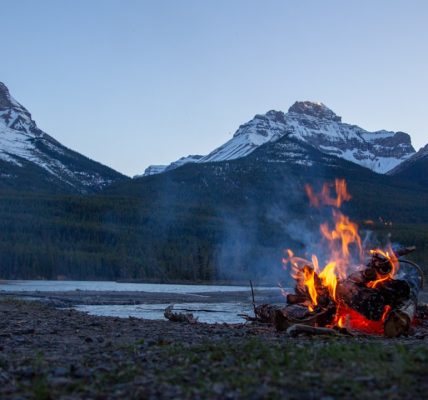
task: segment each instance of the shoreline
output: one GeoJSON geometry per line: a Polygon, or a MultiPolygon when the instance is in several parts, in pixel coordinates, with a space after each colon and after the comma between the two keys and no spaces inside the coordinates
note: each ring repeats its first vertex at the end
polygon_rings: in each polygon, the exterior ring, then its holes
{"type": "MultiPolygon", "coordinates": [[[[75,279],[7,279],[9,280],[0,279],[0,285],[5,284],[5,285],[10,284],[13,282],[24,282],[28,281],[37,282],[89,282],[98,283],[102,282],[124,284],[148,284],[171,285],[208,286],[237,286],[250,287],[250,280],[237,280],[233,281],[225,280],[213,280],[209,281],[201,280],[171,280],[157,279],[135,280],[130,279],[112,280],[99,279],[95,280],[75,279]]],[[[253,282],[258,287],[275,287],[279,284],[275,282],[260,281],[254,280],[253,282]]]]}

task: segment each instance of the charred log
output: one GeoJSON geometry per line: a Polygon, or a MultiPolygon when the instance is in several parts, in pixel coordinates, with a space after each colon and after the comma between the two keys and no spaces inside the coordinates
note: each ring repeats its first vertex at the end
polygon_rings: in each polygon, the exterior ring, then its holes
{"type": "Polygon", "coordinates": [[[298,305],[289,305],[284,308],[275,311],[274,318],[274,324],[277,331],[283,331],[292,325],[297,324],[304,324],[310,326],[325,326],[332,323],[336,310],[335,304],[331,303],[328,307],[323,309],[318,308],[311,313],[306,306],[298,305]]]}
{"type": "Polygon", "coordinates": [[[256,306],[254,310],[255,312],[255,316],[257,321],[263,323],[274,323],[275,313],[279,308],[278,306],[266,304],[261,304],[263,305],[256,306]]]}
{"type": "Polygon", "coordinates": [[[385,300],[387,304],[394,308],[396,307],[404,301],[410,299],[411,290],[409,285],[406,281],[402,280],[394,280],[390,279],[382,283],[382,285],[379,285],[378,290],[385,300]]]}
{"type": "Polygon", "coordinates": [[[385,309],[387,302],[378,289],[370,288],[356,284],[356,283],[346,279],[345,281],[339,282],[336,289],[336,296],[339,302],[356,311],[365,317],[370,320],[377,321],[381,319],[385,309]]]}
{"type": "Polygon", "coordinates": [[[307,301],[308,299],[307,295],[305,294],[287,294],[286,298],[288,304],[301,304],[307,301]]]}

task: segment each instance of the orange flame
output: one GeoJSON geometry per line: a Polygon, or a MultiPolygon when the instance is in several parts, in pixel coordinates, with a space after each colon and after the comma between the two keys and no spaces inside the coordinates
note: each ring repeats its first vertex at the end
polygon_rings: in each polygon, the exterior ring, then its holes
{"type": "MultiPolygon", "coordinates": [[[[320,207],[324,205],[333,207],[332,212],[333,224],[326,222],[320,225],[321,237],[330,251],[325,265],[321,268],[317,255],[312,255],[311,261],[295,256],[291,250],[287,250],[287,256],[283,260],[284,265],[291,264],[293,277],[296,281],[296,290],[307,294],[310,304],[305,303],[311,312],[319,303],[321,293],[327,290],[330,299],[336,303],[336,314],[333,322],[334,326],[359,330],[374,333],[383,333],[383,324],[391,308],[386,306],[381,321],[370,321],[354,310],[338,302],[335,294],[339,279],[345,279],[356,266],[363,263],[365,256],[361,238],[358,231],[358,226],[339,210],[343,203],[350,200],[351,196],[347,190],[346,180],[336,179],[334,184],[324,184],[320,193],[315,193],[310,185],[304,186],[312,207],[320,207]],[[336,194],[332,194],[334,187],[336,194]]],[[[380,265],[388,264],[387,273],[383,274],[377,272],[376,280],[368,282],[366,287],[375,288],[383,282],[393,277],[398,270],[399,262],[392,249],[385,251],[377,249],[371,251],[372,257],[378,257],[380,265]]]]}
{"type": "MultiPolygon", "coordinates": [[[[314,306],[318,304],[317,300],[318,294],[317,296],[317,291],[315,285],[315,271],[308,266],[303,267],[304,281],[304,285],[306,286],[312,302],[311,306],[314,306]]],[[[311,307],[312,309],[313,312],[313,307],[311,307]]]]}
{"type": "Polygon", "coordinates": [[[328,290],[331,297],[335,302],[336,300],[336,294],[337,278],[335,272],[336,267],[336,263],[334,262],[330,262],[325,266],[323,270],[319,275],[321,279],[323,284],[328,290]]]}
{"type": "Polygon", "coordinates": [[[377,279],[368,283],[367,286],[371,288],[377,288],[381,283],[391,279],[397,273],[399,266],[399,262],[394,252],[390,248],[387,252],[380,249],[373,249],[369,251],[373,255],[378,255],[385,259],[384,263],[390,264],[391,270],[389,273],[382,275],[377,272],[377,279]]]}

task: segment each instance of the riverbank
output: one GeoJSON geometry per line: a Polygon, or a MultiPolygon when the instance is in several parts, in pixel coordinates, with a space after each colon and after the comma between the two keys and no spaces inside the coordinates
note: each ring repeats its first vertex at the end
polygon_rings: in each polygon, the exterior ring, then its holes
{"type": "Polygon", "coordinates": [[[428,389],[428,339],[415,337],[387,340],[380,338],[307,338],[291,339],[268,328],[255,325],[198,324],[194,325],[129,318],[96,317],[68,309],[60,309],[37,302],[25,302],[0,296],[0,399],[129,399],[146,398],[159,399],[194,398],[306,398],[422,398],[428,389]]]}

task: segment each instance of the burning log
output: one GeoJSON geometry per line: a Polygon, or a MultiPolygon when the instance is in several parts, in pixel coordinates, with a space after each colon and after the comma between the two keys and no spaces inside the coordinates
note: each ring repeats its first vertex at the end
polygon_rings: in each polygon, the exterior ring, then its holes
{"type": "Polygon", "coordinates": [[[198,319],[194,317],[192,313],[177,313],[172,311],[173,309],[173,305],[170,305],[165,309],[164,314],[165,318],[173,322],[182,322],[192,324],[196,324],[198,319]]]}
{"type": "Polygon", "coordinates": [[[286,299],[288,304],[301,304],[307,301],[308,299],[307,295],[305,294],[295,294],[289,293],[288,295],[287,293],[286,299]]]}
{"type": "Polygon", "coordinates": [[[349,280],[337,283],[336,295],[338,302],[356,311],[365,317],[370,320],[377,321],[381,319],[387,304],[384,298],[378,289],[374,289],[359,285],[349,280]]]}
{"type": "Polygon", "coordinates": [[[332,303],[326,308],[322,309],[318,309],[314,312],[309,311],[307,307],[302,305],[289,305],[279,310],[275,310],[273,322],[277,331],[284,331],[293,324],[304,324],[308,326],[325,326],[332,323],[336,309],[335,305],[332,303]]]}
{"type": "Polygon", "coordinates": [[[395,337],[400,336],[404,334],[408,334],[410,329],[411,323],[414,318],[416,310],[416,304],[413,300],[408,300],[399,307],[391,311],[387,316],[384,325],[384,332],[385,336],[390,337],[395,337]]]}

